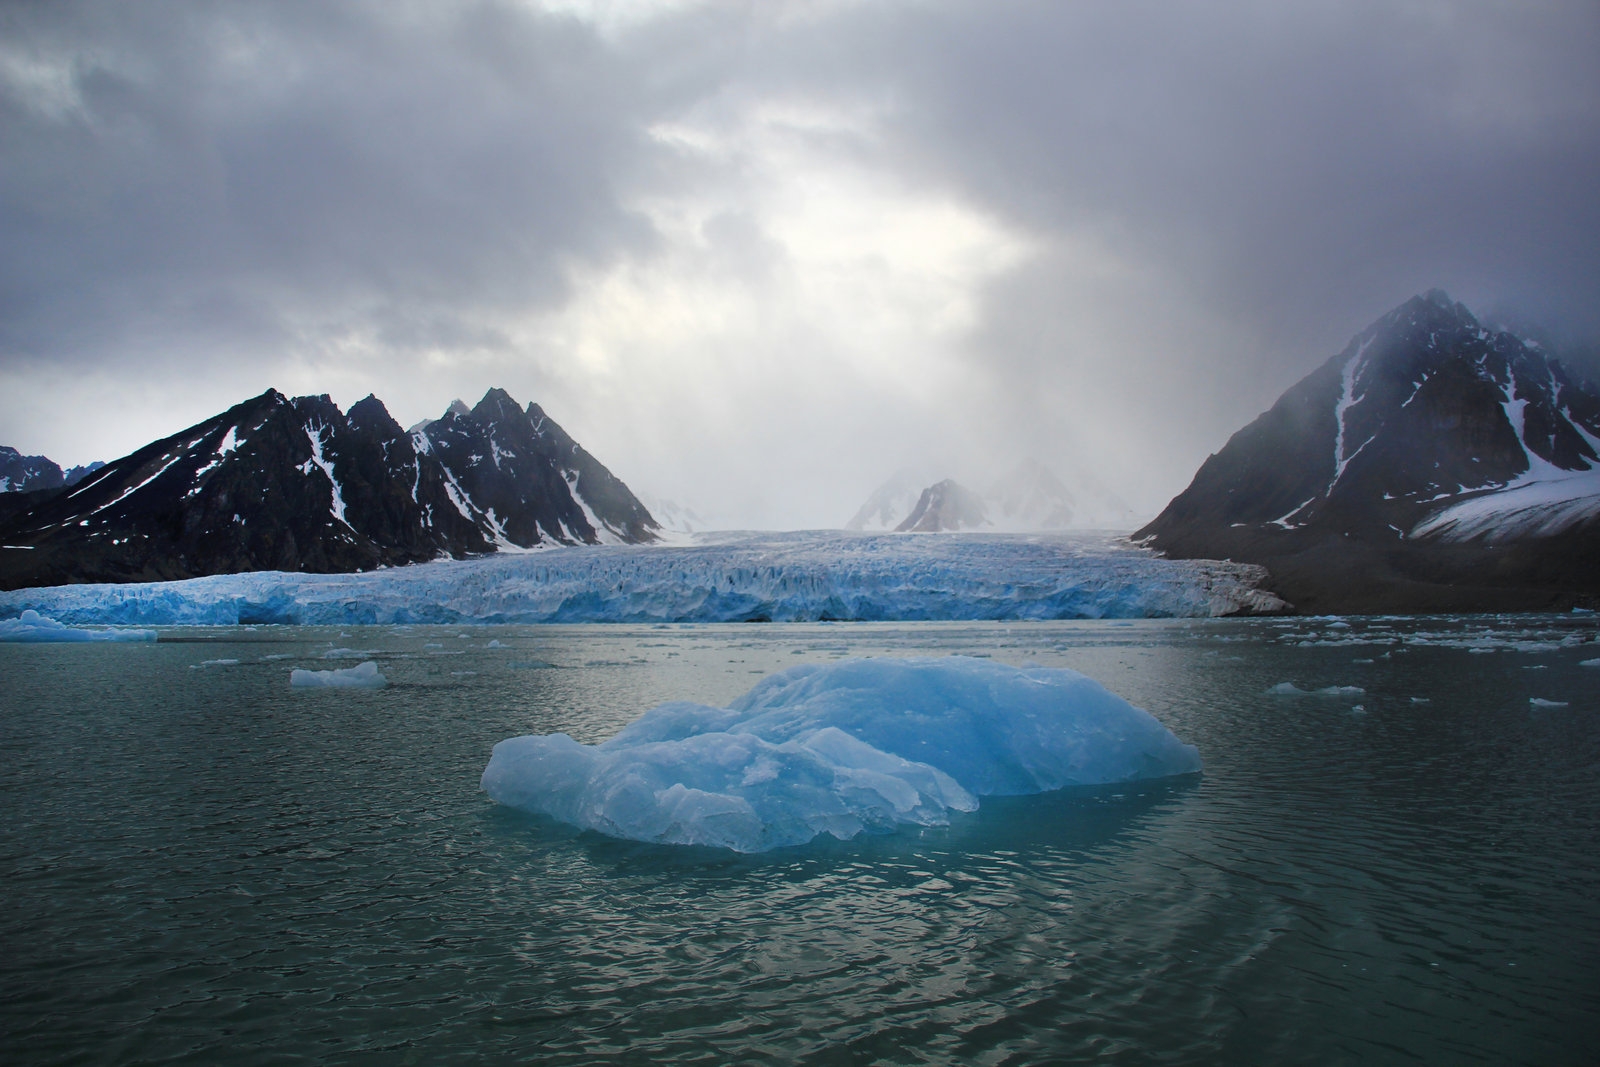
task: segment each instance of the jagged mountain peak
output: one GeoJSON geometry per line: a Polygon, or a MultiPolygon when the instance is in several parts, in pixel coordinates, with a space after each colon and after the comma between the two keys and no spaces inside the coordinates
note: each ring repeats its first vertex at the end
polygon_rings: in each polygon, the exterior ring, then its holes
{"type": "Polygon", "coordinates": [[[485,422],[520,420],[524,417],[524,412],[515,400],[503,389],[495,387],[488,389],[480,401],[470,411],[472,417],[485,422]]]}
{"type": "Polygon", "coordinates": [[[404,432],[397,421],[392,416],[385,405],[374,394],[370,394],[350,407],[347,418],[353,427],[369,428],[388,438],[400,437],[404,432]]]}

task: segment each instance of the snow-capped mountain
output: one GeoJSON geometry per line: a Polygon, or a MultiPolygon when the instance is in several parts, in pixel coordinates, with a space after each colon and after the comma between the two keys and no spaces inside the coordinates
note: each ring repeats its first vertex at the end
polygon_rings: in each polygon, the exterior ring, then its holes
{"type": "Polygon", "coordinates": [[[1383,551],[1396,580],[1428,584],[1588,588],[1600,550],[1600,392],[1574,379],[1535,345],[1485,327],[1464,307],[1437,290],[1406,302],[1355,336],[1347,348],[1298,383],[1201,466],[1190,486],[1136,536],[1173,555],[1223,557],[1262,562],[1276,556],[1283,571],[1310,567],[1308,551],[1328,556],[1331,545],[1361,545],[1383,551]]]}
{"type": "Polygon", "coordinates": [[[8,587],[66,582],[149,580],[255,570],[338,572],[554,544],[638,543],[655,539],[656,523],[625,486],[533,404],[521,410],[503,390],[493,389],[471,410],[456,406],[420,429],[405,432],[372,395],[343,412],[325,396],[290,399],[273,390],[103,467],[75,487],[48,494],[29,509],[6,519],[0,533],[0,583],[8,587]]]}
{"type": "Polygon", "coordinates": [[[15,448],[0,445],[0,493],[23,492],[71,486],[104,465],[100,460],[85,466],[75,466],[64,471],[58,464],[44,456],[24,456],[15,448]]]}
{"type": "Polygon", "coordinates": [[[991,525],[982,498],[951,479],[945,479],[923,490],[911,513],[895,528],[896,532],[942,532],[980,529],[991,525]]]}
{"type": "Polygon", "coordinates": [[[639,498],[659,525],[661,531],[679,534],[694,534],[714,529],[713,521],[700,514],[695,508],[679,501],[640,494],[639,498]]]}
{"type": "Polygon", "coordinates": [[[1026,459],[978,492],[945,477],[934,484],[903,468],[871,495],[846,529],[871,531],[888,530],[946,531],[980,529],[996,532],[1035,532],[1080,529],[1129,529],[1133,524],[1133,513],[1124,502],[1089,478],[1080,478],[1077,490],[1070,489],[1047,466],[1032,458],[1026,459]],[[957,492],[939,488],[948,482],[957,492]]]}
{"type": "Polygon", "coordinates": [[[935,480],[909,468],[902,467],[872,493],[853,518],[845,525],[851,531],[877,532],[893,531],[912,513],[925,489],[935,480]]]}

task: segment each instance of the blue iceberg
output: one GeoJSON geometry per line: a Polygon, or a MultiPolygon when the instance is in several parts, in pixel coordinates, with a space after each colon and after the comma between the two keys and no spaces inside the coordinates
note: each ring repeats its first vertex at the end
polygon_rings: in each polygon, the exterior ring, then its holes
{"type": "Polygon", "coordinates": [[[1024,794],[1190,774],[1202,769],[1196,748],[1182,743],[1159,721],[1078,672],[1065,669],[1016,668],[981,659],[951,658],[863,659],[791,668],[765,679],[726,709],[679,701],[660,705],[600,745],[582,745],[565,734],[515,737],[496,744],[481,785],[496,802],[619,838],[658,843],[711,845],[748,853],[804,843],[824,833],[846,840],[859,833],[948,824],[952,812],[975,811],[980,796],[1024,794]]]}
{"type": "Polygon", "coordinates": [[[33,609],[25,609],[18,618],[0,620],[0,642],[23,642],[32,643],[55,642],[139,642],[156,641],[156,631],[145,629],[93,630],[70,627],[33,609]]]}

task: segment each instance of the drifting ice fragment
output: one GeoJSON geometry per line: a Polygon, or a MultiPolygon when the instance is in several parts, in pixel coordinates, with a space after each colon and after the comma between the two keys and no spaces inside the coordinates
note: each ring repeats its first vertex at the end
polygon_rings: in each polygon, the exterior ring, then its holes
{"type": "Polygon", "coordinates": [[[1315,690],[1304,690],[1290,682],[1285,681],[1272,686],[1265,692],[1269,695],[1286,696],[1325,696],[1332,697],[1365,695],[1365,689],[1357,686],[1330,686],[1315,690]]]}
{"type": "Polygon", "coordinates": [[[24,609],[17,619],[0,620],[0,641],[9,642],[134,642],[155,641],[157,636],[154,630],[89,630],[69,627],[32,609],[24,609]]]}
{"type": "Polygon", "coordinates": [[[366,661],[355,667],[324,671],[297,669],[291,670],[290,685],[297,688],[384,688],[388,680],[379,671],[375,661],[366,661]]]}
{"type": "Polygon", "coordinates": [[[599,746],[583,746],[565,734],[516,737],[497,743],[482,779],[483,788],[500,803],[617,837],[660,843],[712,845],[750,853],[807,842],[825,832],[844,840],[861,832],[946,824],[952,811],[974,811],[979,796],[1039,793],[1072,785],[1098,785],[1199,772],[1197,749],[1179,742],[1160,722],[1083,675],[1066,669],[1016,668],[969,657],[937,659],[868,659],[796,666],[767,678],[726,709],[678,701],[660,705],[599,746]]]}
{"type": "Polygon", "coordinates": [[[1569,702],[1553,700],[1535,697],[1531,697],[1529,703],[1533,706],[1537,707],[1550,708],[1565,707],[1569,706],[1569,702]]]}

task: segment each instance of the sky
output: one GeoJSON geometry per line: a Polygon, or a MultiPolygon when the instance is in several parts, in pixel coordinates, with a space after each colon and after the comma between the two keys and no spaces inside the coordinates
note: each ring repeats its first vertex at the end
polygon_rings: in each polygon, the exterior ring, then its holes
{"type": "Polygon", "coordinates": [[[542,407],[639,494],[691,506],[713,525],[762,528],[838,527],[901,466],[955,476],[976,488],[1031,456],[1070,485],[1094,477],[1152,516],[1230,436],[1385,310],[1437,286],[1480,313],[1528,317],[1584,351],[1600,328],[1600,3],[1400,0],[1027,2],[1020,0],[531,0],[170,3],[18,2],[0,6],[0,442],[68,465],[118,457],[271,388],[351,403],[374,392],[406,426],[497,386],[542,407]]]}

